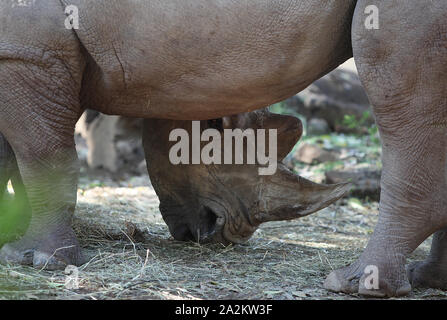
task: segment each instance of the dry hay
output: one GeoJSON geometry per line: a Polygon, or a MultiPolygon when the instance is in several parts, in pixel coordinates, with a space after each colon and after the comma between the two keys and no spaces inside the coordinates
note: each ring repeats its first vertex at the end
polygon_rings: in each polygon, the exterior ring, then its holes
{"type": "MultiPolygon", "coordinates": [[[[276,222],[263,225],[247,244],[235,246],[205,245],[173,241],[158,211],[158,201],[153,190],[142,178],[140,186],[126,186],[122,187],[83,185],[79,191],[79,202],[75,222],[75,227],[89,261],[80,268],[80,288],[76,290],[65,289],[65,272],[51,272],[16,266],[0,266],[0,297],[7,299],[243,299],[360,299],[359,295],[331,294],[322,288],[322,282],[331,270],[353,262],[359,255],[373,229],[377,216],[377,203],[361,203],[353,199],[343,200],[313,215],[291,222],[276,222]]],[[[446,293],[438,290],[426,290],[413,292],[409,298],[437,299],[446,297],[446,293]]],[[[429,250],[428,240],[413,254],[412,258],[422,259],[429,250]]]]}

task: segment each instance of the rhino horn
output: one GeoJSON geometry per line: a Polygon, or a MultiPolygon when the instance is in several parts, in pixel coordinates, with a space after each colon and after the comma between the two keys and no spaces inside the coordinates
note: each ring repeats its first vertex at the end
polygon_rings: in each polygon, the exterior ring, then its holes
{"type": "Polygon", "coordinates": [[[258,188],[258,197],[257,206],[251,208],[252,224],[259,224],[270,221],[290,220],[305,216],[315,212],[328,206],[344,196],[350,191],[350,183],[345,183],[329,185],[315,183],[297,175],[288,170],[284,165],[280,164],[276,173],[271,176],[263,176],[263,181],[258,188]]]}

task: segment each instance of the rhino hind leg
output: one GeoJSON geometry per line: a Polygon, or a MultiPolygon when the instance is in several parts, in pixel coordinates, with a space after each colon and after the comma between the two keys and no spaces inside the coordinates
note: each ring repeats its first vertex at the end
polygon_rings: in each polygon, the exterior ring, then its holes
{"type": "Polygon", "coordinates": [[[66,70],[67,64],[54,59],[48,67],[54,67],[53,73],[61,73],[51,76],[44,64],[37,66],[27,62],[5,62],[6,66],[0,70],[0,129],[13,149],[20,173],[23,189],[27,201],[20,202],[29,206],[30,217],[26,232],[18,239],[3,245],[0,250],[0,263],[30,265],[40,269],[61,269],[68,265],[77,265],[81,263],[80,247],[71,225],[76,202],[79,166],[74,141],[74,128],[81,112],[78,99],[79,86],[72,83],[74,76],[66,70]]]}
{"type": "MultiPolygon", "coordinates": [[[[414,7],[414,3],[401,3],[397,5],[375,1],[381,13],[380,22],[383,30],[366,30],[362,13],[370,1],[358,1],[353,28],[353,48],[360,76],[373,106],[382,141],[383,151],[382,157],[383,167],[381,183],[382,188],[378,222],[366,248],[358,260],[349,266],[331,273],[324,284],[325,288],[335,292],[358,293],[367,296],[399,296],[409,294],[411,287],[405,267],[406,259],[428,236],[447,226],[447,190],[446,186],[447,168],[447,97],[445,68],[439,68],[444,58],[447,41],[436,36],[440,30],[446,30],[439,16],[414,7]],[[402,14],[406,16],[405,24],[418,25],[418,33],[402,33],[405,23],[394,18],[402,14]]],[[[446,12],[447,5],[439,0],[438,5],[444,7],[438,12],[446,12]]],[[[417,5],[424,6],[426,1],[420,1],[417,5]]]]}
{"type": "Polygon", "coordinates": [[[430,253],[426,260],[412,263],[407,269],[408,277],[413,288],[435,288],[447,290],[447,229],[443,229],[435,233],[433,239],[430,253]]]}

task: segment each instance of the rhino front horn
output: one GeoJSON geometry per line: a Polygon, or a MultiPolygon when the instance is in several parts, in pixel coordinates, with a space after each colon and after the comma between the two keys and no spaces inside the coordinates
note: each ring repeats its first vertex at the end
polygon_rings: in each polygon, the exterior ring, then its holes
{"type": "Polygon", "coordinates": [[[259,224],[270,221],[291,220],[311,214],[328,206],[344,196],[349,192],[350,187],[349,183],[331,185],[319,184],[310,181],[292,173],[284,165],[280,164],[275,175],[261,177],[264,181],[259,184],[257,206],[251,208],[251,213],[252,223],[259,224]]]}

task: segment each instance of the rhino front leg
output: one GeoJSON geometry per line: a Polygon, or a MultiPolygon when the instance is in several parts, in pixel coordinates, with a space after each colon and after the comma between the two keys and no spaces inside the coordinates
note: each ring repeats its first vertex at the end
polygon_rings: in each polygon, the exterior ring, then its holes
{"type": "Polygon", "coordinates": [[[77,173],[79,169],[76,160],[76,152],[70,148],[51,151],[50,155],[38,154],[43,150],[38,151],[24,150],[17,152],[17,157],[31,211],[31,218],[25,234],[19,240],[5,244],[0,251],[0,262],[9,263],[18,263],[28,265],[32,265],[37,268],[58,269],[70,264],[80,264],[80,254],[79,245],[71,226],[76,200],[77,173]]]}
{"type": "Polygon", "coordinates": [[[383,157],[382,190],[378,224],[365,250],[357,262],[345,268],[332,272],[326,280],[325,287],[333,291],[351,293],[356,292],[369,296],[398,296],[407,294],[411,289],[405,269],[406,257],[423,241],[434,232],[446,226],[447,218],[446,170],[447,142],[447,76],[445,65],[445,58],[447,54],[447,40],[439,35],[447,33],[445,19],[447,5],[445,1],[422,1],[414,2],[388,1],[371,1],[358,1],[353,26],[353,48],[360,75],[373,106],[383,145],[383,157]],[[375,4],[380,11],[380,30],[365,29],[365,6],[375,4]],[[378,275],[378,286],[373,283],[368,266],[377,267],[378,275]]]}
{"type": "Polygon", "coordinates": [[[443,229],[443,230],[436,232],[434,236],[430,253],[426,260],[413,263],[408,268],[408,277],[413,288],[437,288],[447,290],[447,229],[443,229]]]}
{"type": "Polygon", "coordinates": [[[0,130],[12,146],[25,190],[31,213],[29,224],[25,234],[18,240],[5,244],[0,250],[0,262],[32,265],[37,268],[58,269],[70,264],[78,265],[81,261],[79,245],[71,225],[76,202],[79,166],[74,141],[74,128],[81,112],[78,101],[79,85],[73,82],[77,75],[66,70],[68,64],[55,59],[49,63],[42,63],[38,66],[22,61],[4,62],[0,71],[0,130]]]}

